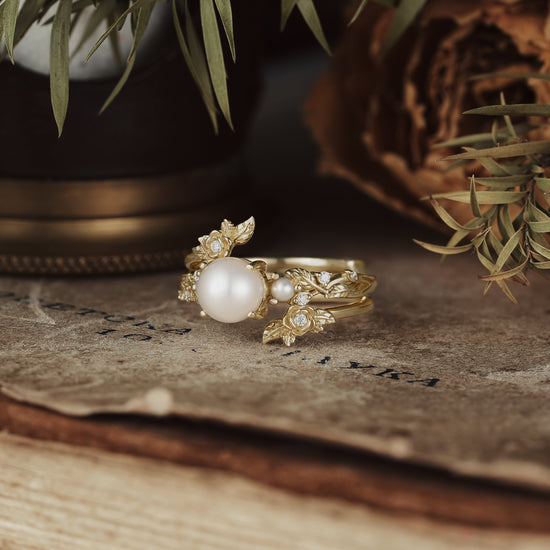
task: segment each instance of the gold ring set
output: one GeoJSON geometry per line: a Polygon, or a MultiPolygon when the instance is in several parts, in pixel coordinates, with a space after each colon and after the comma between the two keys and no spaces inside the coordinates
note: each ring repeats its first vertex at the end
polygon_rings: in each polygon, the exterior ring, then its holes
{"type": "Polygon", "coordinates": [[[263,343],[281,338],[286,345],[291,345],[297,337],[310,332],[314,333],[321,332],[325,326],[339,319],[368,312],[374,307],[370,295],[376,287],[376,277],[366,274],[365,263],[359,260],[310,258],[256,258],[244,259],[231,257],[232,249],[251,240],[255,227],[255,221],[252,217],[237,226],[224,219],[220,229],[199,238],[199,243],[185,259],[189,273],[182,275],[178,299],[188,302],[197,302],[201,307],[201,315],[226,323],[238,322],[248,318],[259,319],[266,317],[269,304],[288,303],[288,308],[283,318],[272,321],[266,326],[263,335],[263,343]],[[312,306],[322,301],[323,307],[312,306]]]}

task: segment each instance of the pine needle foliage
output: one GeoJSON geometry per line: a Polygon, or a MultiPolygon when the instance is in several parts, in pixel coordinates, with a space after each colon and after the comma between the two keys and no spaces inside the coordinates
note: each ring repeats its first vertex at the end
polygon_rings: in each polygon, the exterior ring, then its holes
{"type": "MultiPolygon", "coordinates": [[[[229,126],[233,129],[228,94],[228,74],[224,52],[224,43],[229,49],[231,62],[236,62],[238,58],[235,41],[231,0],[0,0],[0,61],[7,56],[14,62],[14,49],[34,23],[51,24],[50,68],[51,103],[59,135],[61,135],[69,101],[69,62],[75,52],[69,52],[69,38],[83,10],[92,6],[95,10],[88,20],[82,39],[76,49],[80,50],[85,41],[99,29],[107,28],[88,55],[87,61],[108,39],[118,59],[120,54],[116,35],[126,22],[130,18],[133,43],[121,77],[101,108],[101,113],[110,105],[124,86],[133,70],[137,53],[149,23],[154,6],[159,1],[170,2],[174,27],[182,54],[202,97],[216,133],[219,125],[218,119],[221,114],[229,126]],[[52,8],[54,16],[46,19],[52,8]],[[199,18],[193,17],[198,12],[199,18]]],[[[330,48],[324,33],[314,0],[268,0],[281,2],[281,31],[294,12],[299,12],[320,45],[330,54],[330,48]]],[[[395,9],[394,20],[388,34],[387,49],[392,46],[411,23],[426,0],[371,0],[395,9]]],[[[369,0],[358,0],[350,22],[354,22],[367,6],[369,0]]],[[[352,1],[341,0],[344,7],[352,1]]]]}
{"type": "MultiPolygon", "coordinates": [[[[440,147],[461,146],[464,152],[447,157],[447,161],[462,162],[477,160],[489,175],[485,177],[471,176],[468,190],[437,194],[427,197],[441,220],[454,231],[446,245],[437,245],[418,241],[414,241],[426,249],[444,256],[469,252],[474,254],[488,273],[480,277],[485,283],[484,295],[494,284],[513,302],[518,303],[508,286],[510,282],[528,285],[527,272],[532,271],[543,274],[550,269],[550,180],[548,173],[550,166],[550,141],[544,140],[528,141],[528,133],[544,124],[513,123],[511,117],[550,116],[550,105],[533,104],[507,105],[501,93],[501,104],[485,106],[470,110],[464,114],[495,117],[491,133],[461,137],[438,145],[440,147]],[[469,204],[473,218],[465,224],[458,223],[440,203],[441,199],[469,204]]],[[[523,74],[514,77],[549,79],[549,75],[523,74]]],[[[513,76],[505,73],[487,76],[513,76]]]]}

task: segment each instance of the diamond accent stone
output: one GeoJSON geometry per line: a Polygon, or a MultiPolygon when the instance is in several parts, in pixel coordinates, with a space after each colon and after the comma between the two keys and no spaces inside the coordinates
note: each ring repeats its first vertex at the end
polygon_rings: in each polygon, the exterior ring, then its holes
{"type": "Polygon", "coordinates": [[[331,275],[329,272],[323,271],[320,274],[319,272],[318,278],[319,282],[324,286],[328,284],[330,281],[331,275]]]}
{"type": "Polygon", "coordinates": [[[217,254],[222,251],[222,246],[221,242],[217,239],[215,239],[210,243],[210,247],[211,251],[217,254]]]}
{"type": "Polygon", "coordinates": [[[310,300],[310,296],[306,293],[300,293],[295,297],[295,302],[299,305],[304,306],[308,304],[310,300]]]}
{"type": "Polygon", "coordinates": [[[189,302],[190,301],[192,296],[190,291],[188,290],[186,290],[184,294],[184,300],[189,302]]]}
{"type": "Polygon", "coordinates": [[[357,272],[353,271],[349,273],[349,276],[350,280],[355,281],[359,280],[358,279],[358,276],[357,272]]]}
{"type": "Polygon", "coordinates": [[[305,314],[301,313],[300,313],[296,315],[294,319],[295,324],[299,327],[302,327],[306,325],[307,323],[307,318],[305,314]]]}
{"type": "Polygon", "coordinates": [[[194,277],[196,281],[198,281],[200,277],[201,273],[201,272],[197,270],[197,271],[194,272],[194,277]]]}

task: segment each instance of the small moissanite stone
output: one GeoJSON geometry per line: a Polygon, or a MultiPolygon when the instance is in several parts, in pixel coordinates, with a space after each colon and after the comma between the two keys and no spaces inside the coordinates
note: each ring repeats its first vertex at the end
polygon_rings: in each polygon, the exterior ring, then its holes
{"type": "Polygon", "coordinates": [[[330,277],[331,277],[330,273],[325,271],[321,271],[323,272],[319,273],[318,278],[319,282],[323,285],[327,285],[330,281],[330,277]]]}
{"type": "Polygon", "coordinates": [[[351,281],[356,281],[358,280],[358,276],[357,272],[353,271],[351,271],[349,276],[351,281]]]}
{"type": "Polygon", "coordinates": [[[308,304],[310,300],[309,294],[305,293],[300,293],[296,296],[295,300],[298,305],[304,306],[308,304]]]}
{"type": "Polygon", "coordinates": [[[306,325],[307,323],[307,318],[305,314],[301,313],[300,313],[296,315],[294,319],[295,323],[298,327],[302,327],[306,325]]]}
{"type": "Polygon", "coordinates": [[[210,249],[216,254],[217,254],[222,251],[222,246],[221,242],[217,239],[214,239],[210,244],[210,249]]]}

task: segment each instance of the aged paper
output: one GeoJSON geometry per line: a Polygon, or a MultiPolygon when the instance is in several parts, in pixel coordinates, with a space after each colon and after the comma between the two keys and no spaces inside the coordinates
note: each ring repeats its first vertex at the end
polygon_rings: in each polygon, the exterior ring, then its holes
{"type": "Polygon", "coordinates": [[[439,259],[409,244],[380,252],[373,246],[339,251],[366,259],[381,283],[375,294],[376,309],[372,314],[341,321],[327,327],[324,333],[304,337],[293,347],[260,344],[265,321],[248,321],[230,326],[200,318],[197,305],[177,302],[178,273],[169,273],[128,277],[64,279],[0,278],[0,384],[5,395],[74,416],[100,412],[170,414],[207,419],[333,441],[425,464],[438,465],[456,472],[487,476],[550,490],[550,337],[547,329],[550,310],[550,284],[535,279],[530,289],[514,289],[521,304],[515,306],[496,290],[483,299],[476,277],[479,268],[471,258],[454,258],[440,265],[439,259]]]}

